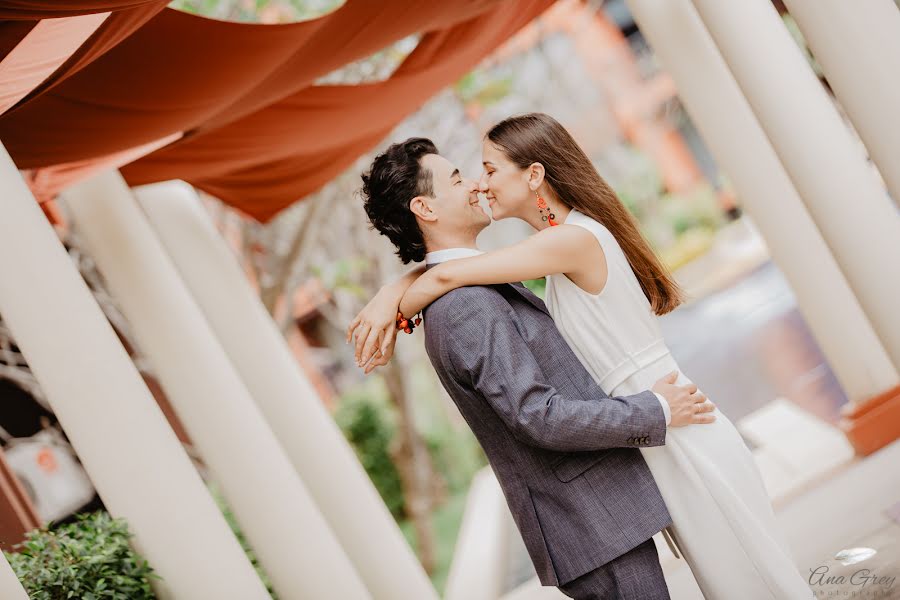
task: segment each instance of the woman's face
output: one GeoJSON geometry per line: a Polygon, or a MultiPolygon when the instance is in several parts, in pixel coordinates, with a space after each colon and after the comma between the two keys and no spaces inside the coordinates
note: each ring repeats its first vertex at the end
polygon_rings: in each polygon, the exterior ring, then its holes
{"type": "Polygon", "coordinates": [[[530,189],[528,183],[528,171],[521,169],[509,160],[503,152],[489,140],[485,139],[483,143],[483,150],[482,155],[484,171],[479,182],[479,190],[484,193],[491,211],[491,217],[495,220],[523,215],[534,198],[534,194],[530,189]]]}

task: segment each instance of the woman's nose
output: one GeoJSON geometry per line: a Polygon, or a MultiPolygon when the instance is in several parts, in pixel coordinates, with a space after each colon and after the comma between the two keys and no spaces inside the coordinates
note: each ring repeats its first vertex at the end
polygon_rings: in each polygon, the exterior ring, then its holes
{"type": "Polygon", "coordinates": [[[489,188],[486,174],[482,176],[478,182],[478,190],[481,192],[487,192],[489,188]]]}

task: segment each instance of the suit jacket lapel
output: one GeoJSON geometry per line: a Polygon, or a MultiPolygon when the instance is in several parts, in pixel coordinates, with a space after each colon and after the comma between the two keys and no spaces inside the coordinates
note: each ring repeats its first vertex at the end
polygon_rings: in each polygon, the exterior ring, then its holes
{"type": "Polygon", "coordinates": [[[521,282],[515,282],[517,283],[503,284],[510,286],[517,291],[520,295],[522,297],[535,307],[549,316],[549,312],[546,307],[543,301],[534,294],[521,282]]]}
{"type": "MultiPolygon", "coordinates": [[[[549,313],[544,303],[525,286],[520,282],[514,282],[516,283],[498,284],[505,287],[508,286],[515,290],[519,295],[536,308],[549,316],[549,313]]],[[[428,270],[441,263],[434,263],[424,267],[428,270]]]]}

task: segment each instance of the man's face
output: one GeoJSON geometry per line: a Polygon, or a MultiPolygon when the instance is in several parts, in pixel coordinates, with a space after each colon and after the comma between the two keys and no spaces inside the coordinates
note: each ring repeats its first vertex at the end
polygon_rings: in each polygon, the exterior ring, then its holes
{"type": "Polygon", "coordinates": [[[480,204],[478,196],[478,187],[477,182],[462,177],[458,168],[445,158],[436,154],[427,154],[421,158],[421,165],[432,172],[434,198],[426,198],[428,206],[432,209],[435,219],[432,223],[443,231],[451,231],[461,233],[474,232],[475,236],[492,221],[480,204]]]}

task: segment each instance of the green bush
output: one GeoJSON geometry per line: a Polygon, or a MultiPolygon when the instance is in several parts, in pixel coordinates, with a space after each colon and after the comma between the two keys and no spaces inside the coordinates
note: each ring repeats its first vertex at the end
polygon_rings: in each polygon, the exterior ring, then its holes
{"type": "Polygon", "coordinates": [[[702,229],[715,232],[724,222],[723,212],[717,201],[716,193],[710,185],[704,183],[690,191],[678,194],[672,193],[663,194],[660,198],[660,214],[670,226],[676,236],[680,236],[694,229],[702,229]]]}
{"type": "Polygon", "coordinates": [[[474,473],[487,464],[486,458],[474,435],[468,428],[456,430],[446,420],[441,422],[422,434],[423,436],[435,469],[447,484],[447,490],[450,495],[465,493],[468,489],[474,473]]]}
{"type": "Polygon", "coordinates": [[[391,441],[395,433],[397,417],[387,398],[387,392],[380,378],[372,378],[344,394],[334,415],[334,419],[355,451],[358,458],[393,516],[398,520],[404,517],[404,497],[399,473],[391,458],[390,451],[391,441]]]}
{"type": "Polygon", "coordinates": [[[21,551],[3,553],[32,600],[97,600],[102,599],[127,600],[156,599],[150,584],[150,578],[161,579],[141,556],[132,549],[128,541],[132,536],[124,519],[114,519],[104,511],[76,515],[76,521],[54,528],[50,525],[28,532],[25,541],[13,547],[21,551]]]}

